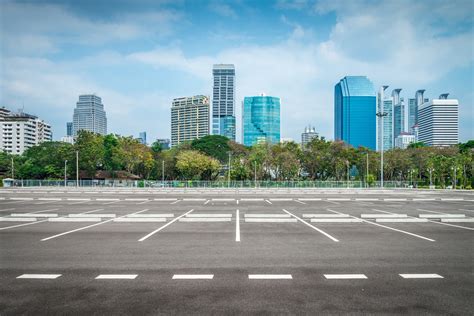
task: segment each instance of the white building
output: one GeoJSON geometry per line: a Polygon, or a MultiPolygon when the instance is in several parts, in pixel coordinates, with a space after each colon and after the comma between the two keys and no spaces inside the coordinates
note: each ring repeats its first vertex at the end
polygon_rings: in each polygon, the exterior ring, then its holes
{"type": "Polygon", "coordinates": [[[405,149],[409,146],[408,145],[415,142],[415,135],[403,132],[395,138],[395,147],[398,148],[405,149]]]}
{"type": "Polygon", "coordinates": [[[60,141],[63,142],[67,143],[74,144],[74,137],[72,136],[65,136],[61,137],[60,141]]]}
{"type": "Polygon", "coordinates": [[[51,126],[35,116],[21,112],[13,113],[3,107],[0,111],[0,150],[13,154],[21,154],[27,149],[46,141],[52,141],[52,135],[51,126]]]}
{"type": "Polygon", "coordinates": [[[458,109],[459,105],[457,99],[447,99],[448,94],[442,94],[438,99],[434,99],[428,102],[424,103],[420,106],[418,115],[419,129],[418,141],[430,146],[449,146],[458,144],[459,140],[459,131],[458,126],[459,116],[458,109]]]}
{"type": "Polygon", "coordinates": [[[173,147],[187,141],[191,141],[209,135],[210,127],[210,106],[209,97],[202,95],[196,95],[198,96],[177,98],[173,100],[171,110],[171,144],[173,147]]]}
{"type": "Polygon", "coordinates": [[[317,138],[319,135],[315,130],[315,128],[310,126],[307,126],[304,131],[301,135],[301,143],[302,147],[304,147],[313,139],[317,138]]]}
{"type": "Polygon", "coordinates": [[[80,95],[79,100],[76,104],[76,108],[74,109],[73,122],[73,136],[75,137],[80,130],[84,130],[104,135],[107,134],[107,122],[106,113],[104,109],[101,98],[95,95],[80,95]]]}

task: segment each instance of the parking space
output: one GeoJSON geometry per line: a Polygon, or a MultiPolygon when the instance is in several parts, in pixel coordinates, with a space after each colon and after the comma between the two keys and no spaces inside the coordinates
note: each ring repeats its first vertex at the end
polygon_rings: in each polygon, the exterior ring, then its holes
{"type": "Polygon", "coordinates": [[[474,233],[474,195],[469,192],[442,192],[398,190],[370,191],[302,191],[222,192],[209,191],[163,195],[159,190],[134,191],[82,191],[80,195],[74,191],[16,190],[0,190],[0,251],[2,255],[2,307],[9,313],[31,313],[37,309],[43,312],[61,313],[64,309],[63,300],[72,300],[76,313],[86,313],[91,310],[77,300],[89,299],[100,309],[103,303],[92,297],[93,292],[106,299],[108,308],[116,311],[127,310],[126,303],[131,296],[143,302],[142,313],[167,312],[179,313],[180,308],[193,307],[200,313],[258,313],[261,305],[276,313],[342,313],[354,310],[354,303],[360,304],[355,313],[452,312],[462,314],[473,307],[468,297],[472,294],[473,282],[472,244],[474,233]],[[48,312],[41,303],[45,299],[59,302],[48,312]],[[81,299],[74,296],[81,288],[86,290],[81,299]],[[176,296],[189,298],[179,305],[176,296]],[[374,307],[374,302],[381,302],[382,306],[374,307]]]}

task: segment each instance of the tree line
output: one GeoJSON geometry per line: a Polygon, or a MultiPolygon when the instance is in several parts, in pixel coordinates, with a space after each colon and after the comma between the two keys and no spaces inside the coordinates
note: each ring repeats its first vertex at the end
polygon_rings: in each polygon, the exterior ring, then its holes
{"type": "MultiPolygon", "coordinates": [[[[315,138],[303,148],[294,142],[286,142],[272,145],[268,144],[260,144],[248,147],[229,140],[225,136],[213,135],[194,140],[165,151],[156,141],[149,148],[133,138],[110,134],[105,136],[81,130],[74,144],[59,142],[46,142],[27,150],[21,155],[11,155],[4,152],[0,152],[0,173],[5,177],[10,177],[13,160],[15,179],[63,179],[65,164],[68,178],[76,179],[76,152],[79,153],[79,167],[81,178],[86,177],[93,180],[98,170],[108,171],[113,178],[115,172],[122,171],[150,180],[240,180],[264,180],[287,181],[307,180],[332,181],[359,180],[370,184],[380,179],[380,153],[363,147],[354,148],[340,141],[328,141],[323,138],[315,138]]],[[[474,140],[454,146],[439,148],[425,146],[420,143],[412,144],[406,149],[394,149],[384,152],[384,181],[411,181],[415,183],[428,184],[430,180],[442,188],[456,183],[457,187],[470,188],[474,185],[474,140]]]]}

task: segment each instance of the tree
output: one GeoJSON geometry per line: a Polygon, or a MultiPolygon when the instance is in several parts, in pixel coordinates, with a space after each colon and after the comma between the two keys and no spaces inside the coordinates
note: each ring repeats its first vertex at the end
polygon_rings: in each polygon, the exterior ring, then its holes
{"type": "Polygon", "coordinates": [[[183,180],[212,180],[216,178],[220,169],[220,163],[215,159],[211,157],[205,155],[197,151],[187,150],[179,153],[176,158],[177,158],[176,167],[179,172],[180,176],[183,180]]]}
{"type": "Polygon", "coordinates": [[[81,130],[78,134],[74,148],[76,150],[79,152],[79,169],[85,171],[87,176],[93,178],[95,175],[96,171],[102,169],[104,166],[104,143],[103,136],[98,134],[87,131],[81,130]]]}
{"type": "Polygon", "coordinates": [[[219,135],[210,135],[191,141],[191,149],[200,151],[200,152],[205,154],[218,160],[222,163],[225,163],[228,159],[228,152],[230,151],[229,140],[227,137],[219,135]]]}

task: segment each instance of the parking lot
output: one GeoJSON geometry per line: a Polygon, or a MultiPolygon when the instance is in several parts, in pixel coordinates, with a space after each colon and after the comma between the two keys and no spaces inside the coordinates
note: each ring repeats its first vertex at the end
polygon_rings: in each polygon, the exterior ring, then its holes
{"type": "Polygon", "coordinates": [[[0,190],[0,241],[1,274],[0,315],[27,314],[245,314],[249,313],[288,314],[471,314],[473,309],[474,281],[474,193],[465,191],[305,189],[109,189],[20,188],[0,190]]]}

